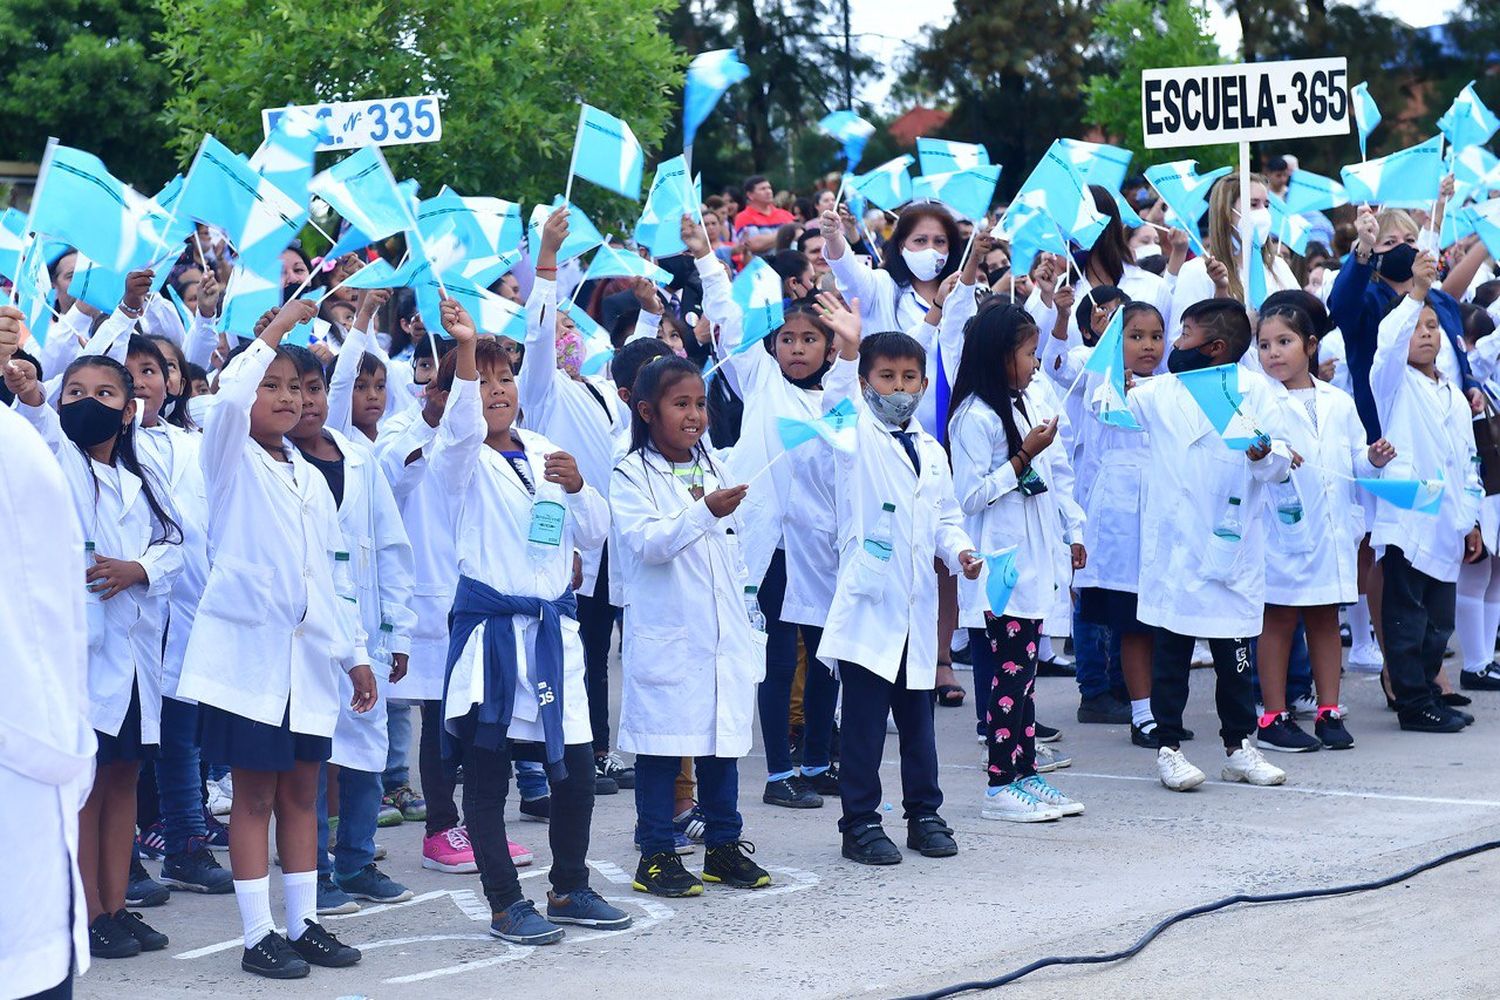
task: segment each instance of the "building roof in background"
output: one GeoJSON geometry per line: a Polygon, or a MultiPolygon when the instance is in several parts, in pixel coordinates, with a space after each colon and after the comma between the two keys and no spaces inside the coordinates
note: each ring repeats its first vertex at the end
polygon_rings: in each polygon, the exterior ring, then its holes
{"type": "Polygon", "coordinates": [[[918,137],[935,134],[945,126],[951,117],[949,112],[932,108],[916,107],[903,114],[889,125],[888,131],[902,146],[913,147],[918,137]]]}

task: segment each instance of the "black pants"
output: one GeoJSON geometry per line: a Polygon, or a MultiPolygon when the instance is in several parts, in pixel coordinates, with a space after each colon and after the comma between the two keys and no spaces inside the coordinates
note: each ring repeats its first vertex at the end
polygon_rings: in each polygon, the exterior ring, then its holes
{"type": "MultiPolygon", "coordinates": [[[[1251,639],[1246,638],[1214,638],[1207,640],[1212,653],[1216,675],[1216,705],[1221,724],[1220,735],[1226,748],[1235,749],[1257,729],[1251,679],[1252,667],[1251,639]]],[[[1183,714],[1187,703],[1194,639],[1159,627],[1155,630],[1152,665],[1151,708],[1158,727],[1157,734],[1162,746],[1178,748],[1183,736],[1183,714]]]]}
{"type": "Polygon", "coordinates": [[[806,667],[803,699],[804,715],[804,767],[827,767],[830,763],[830,747],[839,682],[816,657],[823,630],[819,627],[783,622],[781,618],[787,584],[785,552],[779,548],[774,553],[759,592],[759,603],[767,622],[766,674],[758,688],[758,707],[769,776],[793,771],[789,738],[790,700],[797,664],[796,648],[799,631],[806,651],[806,667]]]}
{"type": "Polygon", "coordinates": [[[1441,692],[1435,680],[1441,666],[1444,652],[1454,629],[1456,584],[1441,582],[1413,568],[1400,549],[1388,546],[1381,562],[1383,573],[1383,597],[1382,616],[1385,644],[1385,660],[1398,712],[1405,715],[1417,712],[1435,702],[1441,692]]]}
{"type": "Polygon", "coordinates": [[[55,986],[41,992],[32,995],[24,1000],[70,1000],[74,996],[73,985],[73,975],[71,970],[66,978],[55,986]]]}
{"type": "MultiPolygon", "coordinates": [[[[503,741],[498,750],[488,751],[467,743],[463,749],[464,776],[463,807],[483,890],[493,912],[499,912],[523,898],[515,867],[509,853],[504,814],[510,782],[512,758],[542,761],[546,755],[542,744],[503,741]]],[[[584,743],[565,746],[564,761],[568,774],[565,780],[551,782],[551,813],[548,832],[553,861],[548,877],[555,892],[561,896],[588,885],[587,855],[595,785],[593,748],[584,743]]]]}
{"type": "Polygon", "coordinates": [[[607,544],[601,554],[594,596],[577,595],[577,618],[585,663],[586,683],[594,750],[596,754],[605,754],[611,748],[609,717],[610,695],[608,673],[609,652],[613,632],[620,610],[609,603],[608,550],[607,544]]]}
{"type": "Polygon", "coordinates": [[[882,791],[879,770],[885,744],[887,714],[893,714],[899,733],[903,815],[907,819],[936,814],[942,803],[934,729],[935,691],[906,689],[906,666],[903,652],[903,664],[893,684],[857,664],[840,660],[840,675],[843,688],[840,777],[842,813],[838,826],[842,832],[881,818],[882,791]]]}
{"type": "Polygon", "coordinates": [[[1038,660],[1037,650],[1042,621],[986,614],[986,639],[993,654],[995,666],[988,691],[976,691],[975,696],[987,700],[985,736],[988,749],[988,783],[990,787],[1001,787],[1035,774],[1035,718],[1034,689],[1038,660]]]}
{"type": "Polygon", "coordinates": [[[460,825],[460,816],[455,797],[455,768],[442,760],[440,740],[443,725],[441,700],[424,700],[420,702],[421,716],[418,763],[423,795],[427,803],[426,835],[431,836],[460,825]]]}

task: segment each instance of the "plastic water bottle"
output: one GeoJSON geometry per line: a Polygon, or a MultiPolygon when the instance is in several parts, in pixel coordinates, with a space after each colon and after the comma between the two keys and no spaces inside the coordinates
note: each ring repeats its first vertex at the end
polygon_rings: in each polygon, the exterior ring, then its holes
{"type": "Polygon", "coordinates": [[[767,623],[759,603],[759,588],[754,585],[749,585],[744,588],[744,602],[750,624],[753,630],[764,633],[767,629],[767,623]]]}
{"type": "Polygon", "coordinates": [[[368,650],[373,665],[377,663],[388,666],[393,664],[392,646],[393,632],[393,625],[387,621],[382,621],[376,636],[372,648],[368,650]]]}
{"type": "Polygon", "coordinates": [[[1241,505],[1241,498],[1237,496],[1229,496],[1225,509],[1214,529],[1213,534],[1217,537],[1232,542],[1239,542],[1243,534],[1243,525],[1241,505]]]}
{"type": "MultiPolygon", "coordinates": [[[[89,644],[92,649],[102,644],[105,628],[105,609],[102,599],[94,589],[91,582],[85,581],[85,609],[89,644]]],[[[86,569],[94,567],[96,554],[94,541],[86,541],[84,548],[86,569]]]]}
{"type": "Polygon", "coordinates": [[[863,541],[863,549],[880,564],[888,564],[893,554],[893,541],[895,505],[889,502],[882,504],[881,513],[874,526],[863,541]]]}
{"type": "Polygon", "coordinates": [[[533,563],[539,566],[551,559],[561,548],[566,510],[565,498],[562,489],[558,484],[543,480],[537,484],[528,533],[528,552],[533,563]]]}
{"type": "Polygon", "coordinates": [[[1288,525],[1296,525],[1302,521],[1304,514],[1304,510],[1300,496],[1293,483],[1290,476],[1285,480],[1273,486],[1273,494],[1275,499],[1277,516],[1281,523],[1288,525]]]}
{"type": "Polygon", "coordinates": [[[353,577],[349,553],[345,551],[336,551],[334,555],[333,582],[335,592],[338,597],[351,604],[357,605],[358,601],[357,592],[353,577]]]}

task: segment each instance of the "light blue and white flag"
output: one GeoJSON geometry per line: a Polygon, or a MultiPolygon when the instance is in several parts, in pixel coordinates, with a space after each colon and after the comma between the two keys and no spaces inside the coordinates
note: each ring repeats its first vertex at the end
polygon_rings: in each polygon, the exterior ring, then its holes
{"type": "Polygon", "coordinates": [[[126,272],[116,271],[89,259],[81,253],[75,258],[74,274],[69,284],[69,295],[108,315],[119,306],[125,292],[126,272]]]}
{"type": "Polygon", "coordinates": [[[817,123],[821,130],[841,143],[847,171],[852,172],[857,168],[869,139],[874,135],[875,127],[851,110],[840,110],[828,114],[817,123]]]}
{"type": "Polygon", "coordinates": [[[1057,139],[1058,144],[1067,154],[1087,183],[1100,185],[1113,192],[1118,192],[1124,185],[1134,155],[1131,151],[1122,147],[1067,138],[1057,139]]]}
{"type": "Polygon", "coordinates": [[[1474,89],[1474,84],[1471,80],[1460,92],[1447,110],[1437,121],[1437,126],[1455,151],[1474,146],[1483,146],[1500,128],[1500,118],[1486,106],[1474,89]]]}
{"type": "Polygon", "coordinates": [[[306,205],[299,205],[249,166],[247,159],[227,148],[211,135],[206,135],[194,160],[175,208],[177,216],[222,229],[238,254],[238,265],[265,274],[274,274],[279,282],[280,254],[297,236],[308,217],[306,205]]]}
{"type": "Polygon", "coordinates": [[[742,335],[739,344],[732,348],[732,353],[737,354],[756,346],[764,337],[780,327],[784,321],[784,306],[781,278],[761,257],[752,257],[750,262],[732,282],[731,295],[742,311],[742,335]]]}
{"type": "Polygon", "coordinates": [[[647,198],[645,207],[634,228],[633,237],[637,245],[647,248],[653,257],[661,258],[686,252],[686,247],[681,238],[681,220],[684,215],[699,216],[701,200],[698,190],[689,178],[687,163],[684,156],[675,156],[658,164],[647,198]]]}
{"type": "Polygon", "coordinates": [[[289,106],[249,161],[251,168],[268,180],[299,205],[307,205],[309,201],[309,186],[313,176],[314,155],[319,145],[329,140],[329,131],[325,120],[317,117],[309,110],[289,106]]]}
{"type": "Polygon", "coordinates": [[[916,141],[919,168],[922,175],[936,175],[990,165],[991,161],[986,147],[980,144],[926,137],[919,137],[916,141]]]}
{"type": "Polygon", "coordinates": [[[321,198],[356,229],[373,240],[381,240],[397,233],[417,228],[409,193],[398,186],[379,147],[374,145],[361,148],[313,178],[309,186],[311,193],[321,198]]]}
{"type": "Polygon", "coordinates": [[[526,336],[524,307],[450,272],[444,274],[441,287],[431,268],[425,268],[415,280],[415,290],[419,313],[427,330],[446,338],[441,321],[441,303],[443,291],[467,310],[476,325],[476,330],[482,334],[508,337],[524,344],[526,336]]]}
{"type": "Polygon", "coordinates": [[[1399,508],[1436,516],[1440,508],[1444,487],[1442,479],[1419,479],[1355,478],[1354,483],[1374,496],[1399,508]]]}
{"type": "Polygon", "coordinates": [[[1474,231],[1480,238],[1492,256],[1500,257],[1500,199],[1493,199],[1464,210],[1465,216],[1474,231]]]}
{"type": "Polygon", "coordinates": [[[574,144],[571,174],[633,199],[639,200],[644,163],[644,150],[625,121],[584,103],[580,108],[580,116],[574,144]]]}
{"type": "Polygon", "coordinates": [[[894,211],[911,200],[913,192],[912,181],[908,169],[914,161],[910,155],[902,155],[862,175],[856,175],[847,179],[848,186],[877,207],[890,211],[894,211]]]}
{"type": "Polygon", "coordinates": [[[1195,252],[1201,256],[1207,253],[1198,231],[1199,222],[1207,208],[1209,193],[1215,181],[1233,171],[1230,167],[1222,167],[1199,175],[1195,160],[1183,160],[1149,166],[1144,172],[1146,178],[1171,211],[1173,217],[1168,224],[1186,233],[1195,252]]]}
{"type": "Polygon", "coordinates": [[[1362,82],[1350,89],[1350,99],[1352,103],[1362,160],[1368,159],[1367,147],[1368,137],[1381,122],[1382,116],[1372,97],[1368,94],[1368,83],[1362,82]]]}
{"type": "Polygon", "coordinates": [[[0,276],[15,284],[20,267],[21,256],[29,242],[26,238],[26,215],[13,208],[7,208],[0,215],[0,276]]]}
{"type": "Polygon", "coordinates": [[[1326,211],[1348,204],[1349,200],[1344,187],[1339,181],[1299,168],[1291,176],[1283,203],[1286,211],[1295,214],[1326,211]]]}
{"type": "Polygon", "coordinates": [[[255,324],[266,311],[279,308],[282,304],[282,288],[279,269],[270,277],[238,265],[231,273],[225,288],[220,315],[216,329],[227,334],[247,339],[253,337],[255,324]]]}
{"type": "Polygon", "coordinates": [[[590,316],[584,307],[572,300],[563,300],[557,305],[558,310],[572,321],[584,343],[587,353],[593,353],[610,348],[610,337],[603,327],[590,316]]]}
{"type": "Polygon", "coordinates": [[[1095,416],[1104,424],[1126,430],[1139,431],[1143,429],[1130,410],[1126,401],[1123,329],[1125,311],[1123,306],[1116,309],[1106,329],[1101,335],[1084,367],[1084,371],[1105,376],[1095,390],[1090,401],[1095,416]]]}
{"type": "Polygon", "coordinates": [[[730,86],[747,78],[751,71],[741,62],[733,48],[700,53],[694,57],[687,69],[684,93],[683,128],[683,143],[685,148],[692,146],[698,129],[730,86]]]}
{"type": "Polygon", "coordinates": [[[1300,256],[1305,256],[1312,233],[1312,224],[1300,214],[1289,211],[1282,199],[1272,198],[1269,205],[1272,221],[1271,236],[1300,256]]]}
{"type": "Polygon", "coordinates": [[[645,277],[660,285],[670,284],[672,277],[667,271],[635,253],[615,249],[606,243],[599,248],[584,275],[582,281],[615,277],[645,277]]]}
{"type": "Polygon", "coordinates": [[[141,268],[173,249],[161,242],[160,232],[166,228],[167,215],[152,201],[113,176],[98,157],[69,146],[50,146],[40,170],[31,207],[30,230],[69,244],[83,254],[112,270],[127,271],[141,268]]]}
{"type": "Polygon", "coordinates": [[[856,449],[858,413],[851,399],[845,398],[814,420],[805,420],[788,417],[778,417],[777,424],[778,434],[784,450],[791,450],[810,441],[821,439],[839,452],[851,453],[856,449]]]}
{"type": "Polygon", "coordinates": [[[376,258],[342,281],[340,287],[354,289],[366,289],[393,288],[405,286],[410,281],[411,273],[405,266],[400,270],[393,268],[384,258],[376,258]]]}
{"type": "Polygon", "coordinates": [[[1500,159],[1483,146],[1471,146],[1460,150],[1452,156],[1451,165],[1455,180],[1454,205],[1471,199],[1482,201],[1488,200],[1491,191],[1500,191],[1500,159]]]}
{"type": "MultiPolygon", "coordinates": [[[[577,206],[569,204],[569,233],[557,255],[557,263],[561,265],[604,243],[604,237],[577,206]]],[[[534,261],[538,258],[541,246],[541,230],[546,220],[555,209],[564,204],[562,196],[557,196],[551,206],[538,205],[533,208],[528,225],[528,245],[530,258],[534,261]]]]}
{"type": "Polygon", "coordinates": [[[1429,208],[1439,196],[1441,180],[1445,170],[1441,152],[1442,136],[1435,136],[1421,143],[1385,156],[1346,166],[1340,172],[1350,202],[1397,208],[1429,208]]]}
{"type": "Polygon", "coordinates": [[[28,331],[38,346],[45,346],[54,315],[55,290],[49,274],[43,241],[33,234],[20,253],[17,278],[15,282],[16,304],[21,311],[28,331]]]}
{"type": "MultiPolygon", "coordinates": [[[[1473,208],[1457,204],[1455,198],[1455,203],[1449,205],[1444,213],[1438,242],[1440,247],[1449,247],[1461,240],[1478,233],[1478,225],[1473,208]]],[[[1486,240],[1486,247],[1492,245],[1486,240]]]]}
{"type": "Polygon", "coordinates": [[[991,613],[997,617],[1004,614],[1012,593],[1019,580],[1019,569],[1016,564],[1017,546],[1012,546],[993,553],[975,553],[974,557],[984,563],[984,586],[991,613]]]}
{"type": "Polygon", "coordinates": [[[426,241],[434,241],[448,234],[455,235],[469,257],[489,257],[515,250],[521,245],[524,230],[521,219],[521,207],[515,203],[492,197],[463,197],[445,186],[436,197],[419,201],[415,216],[418,230],[426,241]]]}
{"type": "Polygon", "coordinates": [[[982,220],[990,208],[1001,171],[1000,165],[986,165],[938,174],[925,174],[912,181],[912,198],[918,200],[925,199],[939,202],[949,207],[961,217],[977,222],[982,220]]]}
{"type": "Polygon", "coordinates": [[[1047,214],[1062,235],[1084,249],[1091,249],[1110,220],[1108,216],[1098,211],[1091,192],[1079,171],[1075,168],[1067,151],[1055,140],[1018,190],[1018,198],[1023,196],[1033,199],[1032,203],[1047,214]]]}
{"type": "Polygon", "coordinates": [[[1193,399],[1226,446],[1236,451],[1245,451],[1258,442],[1266,443],[1268,437],[1254,425],[1242,410],[1244,397],[1239,388],[1240,366],[1235,363],[1187,372],[1179,373],[1175,376],[1193,399]]]}
{"type": "Polygon", "coordinates": [[[1069,252],[1069,247],[1045,210],[1044,195],[1040,192],[1029,192],[1021,195],[1011,202],[1005,215],[991,232],[993,236],[1007,240],[1010,245],[1011,267],[1014,274],[1024,275],[1029,273],[1038,254],[1043,252],[1064,255],[1069,252]]]}
{"type": "Polygon", "coordinates": [[[467,258],[459,262],[450,269],[477,285],[484,287],[491,286],[518,264],[523,254],[518,248],[501,254],[467,258]]]}

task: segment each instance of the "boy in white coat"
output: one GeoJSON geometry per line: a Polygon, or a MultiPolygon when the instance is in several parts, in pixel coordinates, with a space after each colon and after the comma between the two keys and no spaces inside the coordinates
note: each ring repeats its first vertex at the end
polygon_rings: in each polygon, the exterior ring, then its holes
{"type": "Polygon", "coordinates": [[[881,828],[879,771],[888,715],[893,715],[900,733],[904,815],[908,825],[907,846],[929,857],[951,856],[958,851],[950,829],[937,812],[942,803],[933,722],[936,663],[937,579],[931,569],[935,554],[954,572],[976,579],[981,569],[963,527],[946,456],[938,442],[912,420],[927,383],[925,352],[914,339],[902,333],[877,333],[860,342],[859,316],[828,294],[819,297],[825,320],[835,331],[840,355],[825,380],[824,410],[848,398],[859,412],[857,446],[851,453],[839,452],[838,505],[840,564],[837,588],[818,656],[831,669],[837,669],[844,688],[841,734],[842,854],[860,864],[899,864],[902,854],[881,828]]]}

